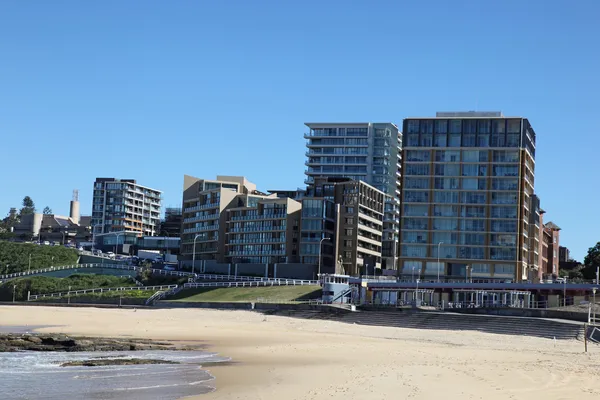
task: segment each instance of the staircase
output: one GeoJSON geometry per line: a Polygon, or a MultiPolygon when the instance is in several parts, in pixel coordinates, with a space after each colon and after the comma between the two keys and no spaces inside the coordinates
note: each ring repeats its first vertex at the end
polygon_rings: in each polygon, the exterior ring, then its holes
{"type": "Polygon", "coordinates": [[[534,318],[505,317],[497,316],[456,314],[437,312],[429,312],[411,311],[407,312],[389,311],[337,312],[313,310],[283,310],[270,312],[268,314],[307,319],[329,320],[353,324],[372,326],[381,326],[414,329],[465,331],[475,331],[498,334],[516,335],[565,340],[583,338],[583,325],[581,324],[534,318]]]}
{"type": "Polygon", "coordinates": [[[159,291],[155,293],[149,298],[146,300],[145,305],[154,305],[155,302],[164,298],[168,296],[171,296],[177,293],[183,289],[183,286],[178,286],[165,291],[159,291]]]}

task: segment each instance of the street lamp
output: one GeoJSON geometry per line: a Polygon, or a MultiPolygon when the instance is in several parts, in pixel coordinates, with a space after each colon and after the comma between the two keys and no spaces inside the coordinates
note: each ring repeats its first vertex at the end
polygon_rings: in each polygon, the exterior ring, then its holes
{"type": "Polygon", "coordinates": [[[597,288],[594,287],[593,290],[593,303],[592,307],[593,313],[593,323],[596,324],[596,308],[595,310],[596,304],[596,297],[597,288]]]}
{"type": "Polygon", "coordinates": [[[471,266],[467,265],[466,268],[466,283],[470,282],[469,281],[469,271],[471,268],[471,266]]]}
{"type": "Polygon", "coordinates": [[[318,279],[321,273],[321,259],[322,253],[321,255],[322,246],[322,242],[326,240],[330,240],[330,238],[322,238],[319,243],[319,247],[318,264],[318,272],[317,277],[318,279]]]}
{"type": "Polygon", "coordinates": [[[196,253],[195,249],[196,243],[197,238],[201,236],[201,234],[196,234],[193,241],[193,259],[192,270],[192,274],[194,274],[195,266],[195,259],[196,253]]]}
{"type": "Polygon", "coordinates": [[[438,257],[437,270],[437,280],[439,283],[440,279],[440,245],[444,243],[445,242],[441,241],[438,244],[437,259],[438,257]]]}
{"type": "Polygon", "coordinates": [[[115,255],[118,254],[118,239],[120,235],[124,235],[124,233],[123,232],[119,233],[117,233],[113,232],[111,233],[116,235],[115,251],[115,255]]]}
{"type": "Polygon", "coordinates": [[[565,277],[563,283],[563,301],[565,308],[566,306],[566,287],[567,277],[565,277]]]}
{"type": "Polygon", "coordinates": [[[416,306],[420,305],[418,303],[418,288],[420,280],[419,278],[416,279],[416,283],[415,300],[415,304],[416,306]]]}
{"type": "Polygon", "coordinates": [[[411,280],[414,281],[414,278],[415,268],[413,265],[412,270],[411,280]]]}

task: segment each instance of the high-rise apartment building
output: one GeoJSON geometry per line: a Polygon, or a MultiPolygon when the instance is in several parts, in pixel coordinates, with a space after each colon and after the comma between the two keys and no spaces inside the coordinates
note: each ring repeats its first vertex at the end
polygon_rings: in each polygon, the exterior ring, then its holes
{"type": "Polygon", "coordinates": [[[362,181],[383,192],[386,196],[386,200],[382,249],[383,257],[381,265],[388,269],[396,269],[398,256],[399,208],[401,155],[402,135],[394,124],[390,123],[305,123],[310,131],[304,136],[307,140],[306,185],[313,185],[317,177],[346,178],[357,181],[362,181]]]}
{"type": "Polygon", "coordinates": [[[446,278],[493,279],[522,281],[530,278],[529,252],[533,251],[528,240],[530,219],[530,198],[533,194],[536,134],[526,118],[505,116],[498,112],[453,112],[439,113],[433,118],[406,118],[403,124],[404,139],[403,146],[400,252],[402,273],[410,276],[413,271],[420,271],[422,276],[446,278]]]}
{"type": "Polygon", "coordinates": [[[186,259],[193,259],[194,249],[196,260],[216,260],[223,263],[225,254],[225,228],[227,224],[227,215],[224,211],[228,208],[238,205],[238,194],[259,194],[256,190],[256,185],[250,182],[245,177],[229,176],[217,176],[216,180],[199,179],[185,174],[183,190],[183,221],[181,237],[181,247],[180,254],[186,259]]]}
{"type": "Polygon", "coordinates": [[[241,203],[227,210],[226,249],[225,262],[230,263],[261,263],[265,264],[286,263],[294,263],[299,261],[299,247],[301,203],[289,198],[278,198],[273,195],[261,198],[250,195],[239,195],[241,203]]]}
{"type": "MultiPolygon", "coordinates": [[[[149,188],[138,184],[132,179],[96,178],[94,185],[91,223],[93,228],[93,232],[96,236],[115,232],[125,232],[124,236],[152,236],[158,233],[160,224],[161,202],[161,191],[149,188]]],[[[107,235],[106,238],[123,243],[125,238],[119,240],[119,235],[107,235]]]]}
{"type": "Polygon", "coordinates": [[[322,256],[321,264],[323,272],[329,273],[334,272],[351,275],[366,274],[374,274],[376,268],[381,268],[384,207],[386,196],[383,192],[361,181],[351,180],[347,178],[316,177],[302,201],[303,205],[301,229],[301,253],[302,261],[317,264],[319,252],[322,256]]]}

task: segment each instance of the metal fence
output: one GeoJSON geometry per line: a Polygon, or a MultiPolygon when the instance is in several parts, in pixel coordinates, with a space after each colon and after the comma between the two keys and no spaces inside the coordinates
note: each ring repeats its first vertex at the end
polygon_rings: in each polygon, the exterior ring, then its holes
{"type": "Polygon", "coordinates": [[[287,286],[318,285],[318,281],[308,280],[283,280],[279,281],[273,280],[268,281],[254,281],[232,282],[203,282],[205,283],[189,282],[184,284],[184,288],[188,289],[191,288],[199,288],[222,287],[256,287],[279,286],[287,286]]]}
{"type": "Polygon", "coordinates": [[[108,288],[98,288],[90,289],[74,290],[63,292],[52,293],[48,294],[30,295],[28,297],[28,301],[37,300],[43,298],[59,298],[67,296],[73,296],[92,293],[99,293],[125,291],[137,291],[141,290],[146,291],[159,291],[173,289],[177,287],[177,285],[163,285],[161,286],[126,287],[108,288]]]}

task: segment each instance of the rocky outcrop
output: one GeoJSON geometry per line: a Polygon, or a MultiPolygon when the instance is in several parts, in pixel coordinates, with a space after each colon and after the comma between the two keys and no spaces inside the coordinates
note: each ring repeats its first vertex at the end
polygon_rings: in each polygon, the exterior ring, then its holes
{"type": "Polygon", "coordinates": [[[25,334],[21,335],[11,334],[0,334],[0,352],[35,351],[87,352],[104,351],[129,351],[152,350],[191,350],[191,348],[177,348],[172,343],[157,342],[141,339],[102,338],[80,337],[72,337],[64,335],[36,334],[25,334]]]}
{"type": "Polygon", "coordinates": [[[61,364],[61,367],[82,366],[92,367],[101,366],[126,365],[156,364],[179,364],[178,362],[166,360],[150,359],[140,359],[134,358],[130,359],[122,358],[101,358],[99,359],[93,359],[76,361],[72,361],[61,364]]]}

